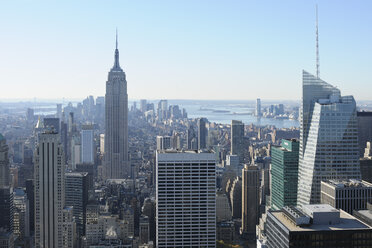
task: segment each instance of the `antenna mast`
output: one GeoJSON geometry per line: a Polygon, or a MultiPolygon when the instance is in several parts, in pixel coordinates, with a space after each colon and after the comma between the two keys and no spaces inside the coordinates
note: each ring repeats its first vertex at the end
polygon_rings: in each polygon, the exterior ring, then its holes
{"type": "Polygon", "coordinates": [[[319,38],[318,31],[318,7],[316,4],[316,75],[319,80],[320,73],[319,64],[319,40],[318,36],[319,38]]]}

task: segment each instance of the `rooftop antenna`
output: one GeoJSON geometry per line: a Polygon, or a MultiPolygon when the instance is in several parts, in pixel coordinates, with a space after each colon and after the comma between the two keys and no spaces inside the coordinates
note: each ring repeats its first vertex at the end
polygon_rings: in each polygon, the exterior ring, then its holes
{"type": "Polygon", "coordinates": [[[319,64],[319,44],[318,35],[319,37],[318,32],[318,7],[316,4],[316,75],[319,80],[320,73],[319,64]]]}
{"type": "Polygon", "coordinates": [[[116,49],[118,49],[118,31],[116,27],[116,49]]]}

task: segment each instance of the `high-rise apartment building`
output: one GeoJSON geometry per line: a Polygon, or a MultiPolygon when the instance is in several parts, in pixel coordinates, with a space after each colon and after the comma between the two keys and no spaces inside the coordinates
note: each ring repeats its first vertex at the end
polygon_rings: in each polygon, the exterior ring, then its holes
{"type": "Polygon", "coordinates": [[[95,153],[94,142],[94,135],[93,126],[91,125],[84,125],[82,126],[81,135],[81,163],[88,163],[93,164],[94,162],[95,153]]]}
{"type": "Polygon", "coordinates": [[[104,141],[105,149],[104,162],[106,178],[110,179],[125,178],[130,176],[130,168],[128,160],[128,105],[127,84],[125,72],[122,69],[119,64],[119,52],[116,38],[115,60],[113,68],[110,70],[106,84],[105,107],[105,143],[104,141]]]}
{"type": "Polygon", "coordinates": [[[198,130],[198,149],[206,149],[207,141],[207,137],[208,131],[206,125],[208,121],[206,118],[199,118],[197,122],[198,130]]]}
{"type": "Polygon", "coordinates": [[[362,210],[367,208],[367,203],[372,201],[372,184],[368,182],[364,181],[349,179],[351,180],[339,181],[333,180],[321,181],[321,204],[328,204],[334,208],[341,209],[352,215],[354,210],[362,210]]]}
{"type": "Polygon", "coordinates": [[[39,141],[34,156],[35,162],[34,167],[35,189],[35,247],[62,247],[62,226],[63,222],[62,215],[65,200],[64,187],[64,173],[65,167],[63,150],[60,144],[59,134],[52,131],[50,131],[39,134],[39,141]]]}
{"type": "Polygon", "coordinates": [[[157,202],[156,207],[156,243],[158,248],[167,247],[216,247],[216,197],[215,193],[216,187],[216,167],[214,154],[209,152],[185,151],[181,152],[169,151],[157,152],[156,163],[156,198],[157,202]]]}
{"type": "Polygon", "coordinates": [[[242,121],[232,120],[231,127],[231,154],[233,155],[237,155],[239,158],[240,163],[243,163],[244,161],[244,125],[242,121]]]}
{"type": "Polygon", "coordinates": [[[241,232],[244,237],[248,239],[252,240],[256,238],[256,225],[258,224],[259,216],[259,193],[260,183],[259,176],[260,172],[257,166],[251,165],[246,165],[242,171],[242,223],[241,232]]]}
{"type": "Polygon", "coordinates": [[[280,146],[271,146],[271,180],[272,184],[271,189],[271,205],[273,209],[280,209],[285,206],[295,206],[297,203],[298,164],[299,152],[299,142],[296,140],[287,140],[283,139],[280,146]]]}
{"type": "Polygon", "coordinates": [[[82,236],[85,235],[86,212],[86,208],[88,201],[88,172],[70,172],[65,174],[65,206],[73,206],[73,215],[75,219],[76,224],[78,233],[82,236]]]}
{"type": "Polygon", "coordinates": [[[341,96],[340,90],[317,77],[303,71],[303,92],[300,123],[300,149],[299,160],[298,205],[314,204],[320,202],[320,184],[322,180],[333,179],[350,179],[348,178],[360,179],[359,154],[357,121],[356,108],[356,102],[352,96],[341,96]]]}

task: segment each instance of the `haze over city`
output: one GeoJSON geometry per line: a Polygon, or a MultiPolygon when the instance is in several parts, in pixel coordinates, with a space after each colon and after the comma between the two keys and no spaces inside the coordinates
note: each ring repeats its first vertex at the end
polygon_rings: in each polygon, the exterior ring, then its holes
{"type": "Polygon", "coordinates": [[[0,99],[59,99],[63,98],[82,99],[87,95],[104,95],[107,71],[112,60],[116,27],[119,32],[119,47],[121,51],[121,63],[127,74],[128,94],[131,99],[239,99],[286,99],[299,100],[301,96],[301,69],[315,73],[315,4],[319,3],[320,66],[321,76],[324,80],[332,81],[346,93],[354,95],[357,100],[370,100],[370,94],[364,90],[370,85],[369,64],[372,48],[370,1],[272,1],[158,1],[154,2],[122,1],[66,1],[60,2],[28,1],[3,1],[0,8],[1,38],[0,83],[7,86],[0,91],[0,99]]]}

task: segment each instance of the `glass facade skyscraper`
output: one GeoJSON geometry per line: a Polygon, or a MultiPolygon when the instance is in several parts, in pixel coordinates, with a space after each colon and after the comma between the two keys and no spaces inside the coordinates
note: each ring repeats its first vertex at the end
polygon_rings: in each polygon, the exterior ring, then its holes
{"type": "Polygon", "coordinates": [[[296,140],[287,140],[283,139],[280,146],[275,146],[271,148],[271,166],[272,190],[271,203],[273,209],[280,209],[285,206],[295,206],[297,203],[297,186],[298,180],[299,146],[299,142],[296,140]]]}
{"type": "Polygon", "coordinates": [[[358,136],[356,110],[356,103],[353,96],[341,96],[340,90],[333,86],[303,70],[303,94],[301,110],[300,129],[299,179],[298,182],[298,194],[297,203],[301,206],[305,204],[314,204],[320,202],[320,184],[322,180],[333,179],[350,179],[348,178],[360,179],[358,136]]]}

